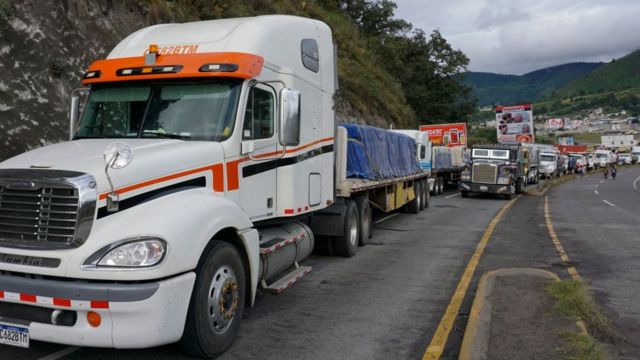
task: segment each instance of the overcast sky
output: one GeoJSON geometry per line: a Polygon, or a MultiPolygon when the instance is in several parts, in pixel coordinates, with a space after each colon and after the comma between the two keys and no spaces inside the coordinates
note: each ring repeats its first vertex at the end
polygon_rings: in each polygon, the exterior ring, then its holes
{"type": "Polygon", "coordinates": [[[521,74],[549,66],[578,61],[609,61],[640,47],[640,0],[428,0],[394,0],[398,6],[395,15],[430,33],[434,28],[439,28],[444,37],[456,48],[461,49],[471,60],[470,67],[471,71],[482,71],[509,74],[521,74]]]}

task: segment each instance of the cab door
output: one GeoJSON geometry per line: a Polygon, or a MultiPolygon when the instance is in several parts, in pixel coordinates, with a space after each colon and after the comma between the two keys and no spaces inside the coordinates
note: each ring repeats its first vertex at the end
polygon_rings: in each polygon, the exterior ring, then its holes
{"type": "Polygon", "coordinates": [[[278,161],[280,157],[276,129],[276,94],[272,88],[260,84],[255,86],[248,92],[242,134],[242,155],[244,159],[239,175],[240,185],[240,205],[253,221],[263,220],[274,216],[277,212],[277,183],[276,178],[278,161]]]}

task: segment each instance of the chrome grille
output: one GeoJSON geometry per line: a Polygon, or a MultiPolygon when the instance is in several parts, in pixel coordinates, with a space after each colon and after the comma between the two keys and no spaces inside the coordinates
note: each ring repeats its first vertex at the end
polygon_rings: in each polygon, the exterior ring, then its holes
{"type": "Polygon", "coordinates": [[[78,246],[86,240],[92,224],[95,211],[97,193],[95,181],[90,175],[80,173],[51,170],[22,169],[18,170],[0,170],[0,246],[27,248],[58,249],[78,246]]]}
{"type": "Polygon", "coordinates": [[[492,164],[486,164],[473,164],[472,181],[477,183],[494,184],[497,182],[497,166],[492,164]]]}
{"type": "Polygon", "coordinates": [[[45,187],[33,190],[11,189],[0,185],[0,237],[7,240],[33,242],[55,242],[68,244],[74,239],[78,214],[78,194],[75,188],[55,188],[45,187]]]}

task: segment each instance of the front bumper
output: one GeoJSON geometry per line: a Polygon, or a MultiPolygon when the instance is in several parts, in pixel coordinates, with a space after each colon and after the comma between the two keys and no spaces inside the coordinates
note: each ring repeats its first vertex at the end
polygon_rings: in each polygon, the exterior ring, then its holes
{"type": "Polygon", "coordinates": [[[480,193],[488,193],[503,194],[514,193],[515,189],[513,185],[484,184],[479,183],[467,182],[460,182],[458,189],[461,191],[480,193]]]}
{"type": "Polygon", "coordinates": [[[98,347],[131,348],[144,348],[162,345],[178,341],[182,335],[196,273],[191,272],[171,278],[154,282],[126,284],[108,283],[96,283],[27,278],[16,276],[0,275],[0,307],[5,303],[12,303],[42,308],[63,310],[76,312],[77,319],[73,327],[0,316],[0,322],[28,328],[30,339],[68,345],[98,347]],[[90,311],[100,314],[102,321],[100,326],[92,327],[87,320],[87,314],[90,311]]]}

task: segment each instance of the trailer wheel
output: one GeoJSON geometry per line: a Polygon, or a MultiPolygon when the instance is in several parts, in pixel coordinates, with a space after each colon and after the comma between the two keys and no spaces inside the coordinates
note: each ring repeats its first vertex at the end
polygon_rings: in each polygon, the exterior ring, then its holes
{"type": "Polygon", "coordinates": [[[337,255],[345,257],[353,257],[357,250],[359,239],[360,228],[358,211],[357,206],[353,200],[346,200],[346,211],[344,223],[344,230],[342,236],[332,237],[334,250],[337,255]]]}
{"type": "Polygon", "coordinates": [[[354,199],[356,203],[358,211],[360,222],[359,242],[358,243],[359,246],[363,246],[367,244],[368,240],[372,237],[372,212],[367,195],[363,196],[359,196],[354,199]]]}
{"type": "Polygon", "coordinates": [[[420,208],[421,204],[421,198],[419,195],[419,191],[420,191],[418,182],[414,182],[414,186],[415,198],[409,202],[406,206],[406,210],[408,213],[415,214],[419,213],[420,208]]]}
{"type": "Polygon", "coordinates": [[[240,254],[232,245],[219,241],[215,241],[197,270],[197,275],[189,307],[183,336],[180,342],[183,351],[195,357],[206,358],[211,358],[222,353],[230,347],[235,339],[239,329],[245,305],[246,289],[244,269],[240,254]]]}
{"type": "Polygon", "coordinates": [[[422,209],[425,209],[429,207],[429,182],[423,179],[422,184],[422,209]]]}
{"type": "Polygon", "coordinates": [[[438,177],[439,181],[438,194],[443,194],[445,189],[445,184],[444,177],[438,177]]]}

